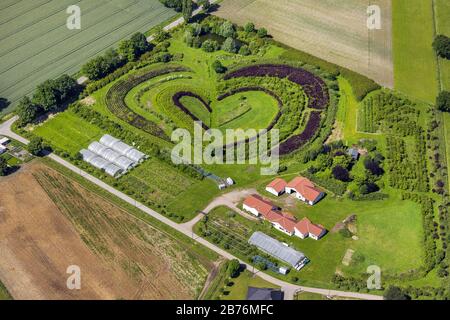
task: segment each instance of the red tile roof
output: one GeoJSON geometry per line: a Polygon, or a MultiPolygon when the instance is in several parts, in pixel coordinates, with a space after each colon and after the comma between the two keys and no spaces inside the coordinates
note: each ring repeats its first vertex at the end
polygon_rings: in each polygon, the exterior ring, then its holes
{"type": "Polygon", "coordinates": [[[295,228],[303,234],[306,235],[311,234],[317,237],[318,237],[322,234],[325,229],[322,226],[314,224],[307,218],[305,217],[295,225],[295,228]]]}
{"type": "Polygon", "coordinates": [[[276,206],[269,201],[264,199],[258,195],[255,194],[250,196],[245,199],[244,204],[249,207],[256,209],[260,214],[264,215],[266,214],[276,207],[276,206]]]}
{"type": "Polygon", "coordinates": [[[277,223],[282,227],[289,232],[294,232],[294,230],[296,223],[295,218],[289,214],[286,214],[279,211],[275,211],[271,210],[268,214],[264,215],[264,218],[269,221],[273,223],[277,223]]]}
{"type": "Polygon", "coordinates": [[[309,179],[302,177],[297,177],[290,181],[287,185],[287,187],[294,189],[303,196],[306,200],[310,201],[314,201],[319,197],[322,192],[322,191],[315,186],[309,179]]]}
{"type": "Polygon", "coordinates": [[[267,188],[272,188],[277,192],[279,193],[285,190],[285,188],[287,185],[286,181],[280,178],[276,178],[276,179],[271,182],[271,183],[267,185],[267,188]]]}

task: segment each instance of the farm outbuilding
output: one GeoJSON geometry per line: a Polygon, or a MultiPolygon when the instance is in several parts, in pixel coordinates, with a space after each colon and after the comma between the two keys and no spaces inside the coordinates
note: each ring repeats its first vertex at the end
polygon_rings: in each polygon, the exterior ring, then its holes
{"type": "Polygon", "coordinates": [[[277,259],[289,264],[297,270],[300,270],[309,260],[303,253],[292,248],[288,247],[279,241],[261,232],[253,233],[248,242],[250,244],[255,246],[262,251],[272,256],[277,259]]]}

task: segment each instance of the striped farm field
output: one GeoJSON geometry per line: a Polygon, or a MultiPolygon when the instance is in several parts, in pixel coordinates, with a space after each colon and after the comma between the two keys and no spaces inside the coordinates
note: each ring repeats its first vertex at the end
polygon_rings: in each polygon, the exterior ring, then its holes
{"type": "Polygon", "coordinates": [[[137,32],[145,32],[175,15],[174,11],[166,8],[157,0],[32,0],[2,0],[0,6],[0,97],[7,98],[11,103],[9,110],[14,107],[15,103],[23,96],[31,93],[36,85],[50,78],[55,78],[64,73],[75,74],[86,61],[108,48],[115,46],[121,40],[137,32]],[[72,5],[78,5],[81,10],[81,30],[69,30],[65,24],[69,16],[66,12],[67,8],[72,5]]]}

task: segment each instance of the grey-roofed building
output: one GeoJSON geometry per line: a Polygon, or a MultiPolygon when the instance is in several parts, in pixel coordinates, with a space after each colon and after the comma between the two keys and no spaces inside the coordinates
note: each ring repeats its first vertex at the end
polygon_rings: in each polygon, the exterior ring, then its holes
{"type": "Polygon", "coordinates": [[[261,232],[254,232],[248,241],[251,245],[255,245],[259,249],[264,252],[276,258],[277,259],[289,264],[297,270],[299,270],[309,261],[307,257],[301,252],[289,247],[285,245],[279,241],[261,232]]]}
{"type": "Polygon", "coordinates": [[[249,287],[248,289],[247,296],[247,300],[254,300],[258,301],[271,300],[283,300],[284,298],[284,293],[280,290],[269,288],[261,288],[249,287]]]}
{"type": "Polygon", "coordinates": [[[354,160],[358,160],[360,155],[359,151],[357,150],[359,149],[354,148],[350,148],[349,150],[348,148],[347,154],[351,156],[354,160]]]}

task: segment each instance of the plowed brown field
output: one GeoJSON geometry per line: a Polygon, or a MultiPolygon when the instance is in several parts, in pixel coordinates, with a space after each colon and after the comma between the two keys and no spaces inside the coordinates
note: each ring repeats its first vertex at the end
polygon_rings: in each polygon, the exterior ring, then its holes
{"type": "Polygon", "coordinates": [[[33,163],[12,176],[0,179],[0,278],[15,299],[191,299],[196,297],[202,288],[207,276],[207,269],[189,254],[180,243],[164,233],[137,219],[106,200],[86,190],[82,186],[40,163],[33,163]],[[66,271],[69,265],[78,265],[81,269],[81,290],[67,290],[66,281],[69,276],[66,271]]]}

